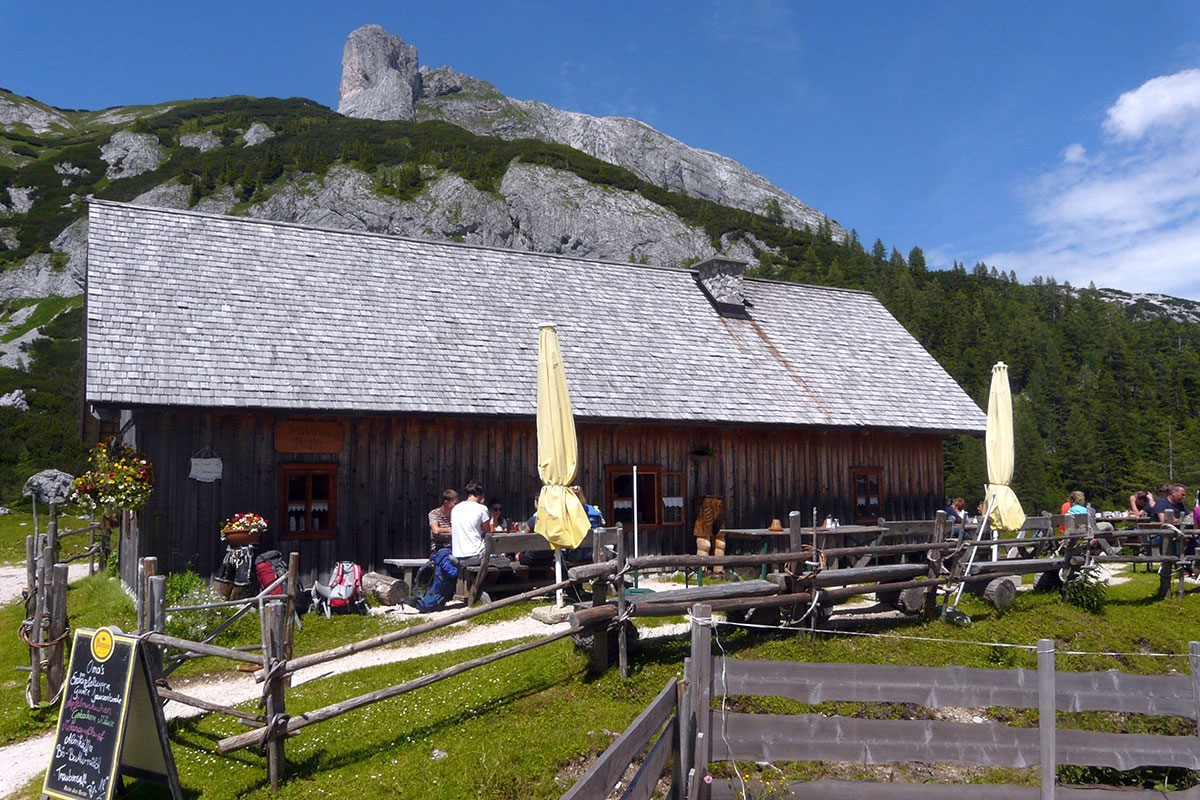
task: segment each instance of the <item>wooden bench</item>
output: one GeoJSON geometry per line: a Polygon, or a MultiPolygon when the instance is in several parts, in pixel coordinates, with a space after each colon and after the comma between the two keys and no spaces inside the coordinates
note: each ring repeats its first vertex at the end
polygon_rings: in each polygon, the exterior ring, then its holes
{"type": "MultiPolygon", "coordinates": [[[[506,567],[499,567],[491,563],[493,555],[529,552],[550,552],[554,549],[542,535],[534,533],[509,533],[493,532],[484,535],[484,548],[479,565],[460,568],[455,598],[465,600],[469,606],[473,606],[483,598],[487,587],[497,587],[508,593],[518,592],[544,585],[546,580],[535,580],[535,576],[549,578],[549,582],[553,581],[553,561],[545,565],[525,566],[514,561],[506,567]]],[[[619,528],[596,528],[589,532],[579,547],[596,549],[598,540],[601,546],[616,545],[619,528]]],[[[491,600],[490,593],[485,601],[491,600]]]]}
{"type": "Polygon", "coordinates": [[[399,573],[399,577],[406,579],[411,590],[415,593],[417,575],[421,567],[427,563],[428,558],[396,558],[394,559],[384,559],[385,566],[395,573],[399,573]]]}

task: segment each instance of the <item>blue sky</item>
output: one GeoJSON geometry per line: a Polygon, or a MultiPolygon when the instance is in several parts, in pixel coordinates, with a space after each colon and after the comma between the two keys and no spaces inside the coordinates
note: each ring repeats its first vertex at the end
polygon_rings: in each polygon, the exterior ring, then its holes
{"type": "Polygon", "coordinates": [[[86,108],[222,95],[305,96],[336,108],[342,46],[350,29],[375,22],[417,47],[422,65],[448,66],[490,81],[506,94],[589,114],[634,116],[683,141],[734,158],[858,233],[868,246],[877,238],[905,253],[918,244],[934,267],[983,259],[1028,281],[1033,276],[1200,298],[1200,4],[1180,2],[777,2],[773,0],[585,3],[469,2],[442,5],[389,2],[71,3],[0,0],[0,86],[61,107],[86,108]]]}

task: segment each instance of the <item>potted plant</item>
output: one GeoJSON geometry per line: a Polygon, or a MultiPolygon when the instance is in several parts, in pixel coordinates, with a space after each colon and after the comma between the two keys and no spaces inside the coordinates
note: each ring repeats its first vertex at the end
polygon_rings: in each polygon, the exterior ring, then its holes
{"type": "Polygon", "coordinates": [[[104,517],[115,517],[118,509],[133,510],[143,508],[150,498],[153,487],[153,466],[144,454],[129,446],[118,441],[114,437],[93,447],[88,458],[91,469],[74,479],[72,499],[91,511],[99,510],[104,517]]]}
{"type": "Polygon", "coordinates": [[[233,545],[242,545],[256,543],[269,524],[264,517],[253,512],[237,513],[223,523],[221,530],[221,540],[233,545]]]}

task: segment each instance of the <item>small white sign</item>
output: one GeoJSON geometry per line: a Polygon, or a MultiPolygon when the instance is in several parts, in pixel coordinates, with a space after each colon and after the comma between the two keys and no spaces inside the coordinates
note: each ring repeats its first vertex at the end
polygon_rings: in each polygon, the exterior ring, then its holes
{"type": "Polygon", "coordinates": [[[222,460],[219,458],[191,458],[191,469],[189,477],[200,482],[213,482],[222,479],[223,467],[222,460]]]}

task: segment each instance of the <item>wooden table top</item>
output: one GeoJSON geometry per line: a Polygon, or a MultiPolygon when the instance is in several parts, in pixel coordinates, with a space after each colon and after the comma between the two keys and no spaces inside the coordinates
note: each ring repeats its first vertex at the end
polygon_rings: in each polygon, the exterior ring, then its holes
{"type": "MultiPolygon", "coordinates": [[[[816,528],[806,527],[801,529],[802,534],[806,536],[819,535],[850,535],[872,533],[887,533],[891,529],[881,526],[844,525],[830,528],[820,527],[816,528]]],[[[720,529],[721,534],[748,538],[782,536],[789,536],[790,532],[786,529],[775,531],[768,529],[720,529]]]]}

